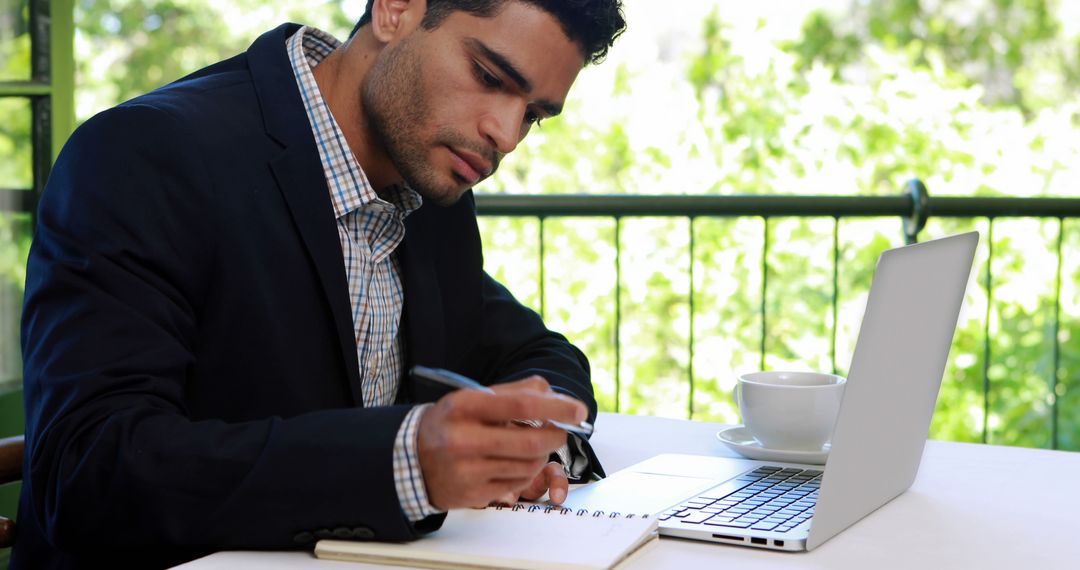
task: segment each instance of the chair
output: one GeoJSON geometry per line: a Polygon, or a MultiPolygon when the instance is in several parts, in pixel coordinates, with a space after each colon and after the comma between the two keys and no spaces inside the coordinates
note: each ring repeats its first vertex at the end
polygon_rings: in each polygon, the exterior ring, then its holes
{"type": "MultiPolygon", "coordinates": [[[[24,435],[17,436],[0,439],[0,485],[21,480],[24,454],[24,435]]],[[[0,515],[0,548],[6,548],[14,545],[15,521],[0,515]]]]}

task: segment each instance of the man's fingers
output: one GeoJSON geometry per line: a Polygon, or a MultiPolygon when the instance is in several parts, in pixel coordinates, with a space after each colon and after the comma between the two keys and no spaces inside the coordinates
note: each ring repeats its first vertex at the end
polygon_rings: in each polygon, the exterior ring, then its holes
{"type": "Polygon", "coordinates": [[[437,478],[424,476],[432,504],[444,510],[462,507],[483,507],[494,501],[513,503],[525,488],[534,481],[540,469],[539,462],[476,460],[456,463],[447,470],[438,472],[437,478]]]}
{"type": "Polygon", "coordinates": [[[464,464],[467,466],[461,471],[463,475],[475,481],[492,482],[509,485],[517,485],[516,490],[524,489],[538,474],[547,460],[518,460],[496,459],[481,459],[464,464]]]}
{"type": "Polygon", "coordinates": [[[465,458],[509,459],[534,461],[544,459],[566,442],[566,433],[556,428],[549,426],[538,428],[525,428],[510,424],[498,426],[479,424],[468,424],[438,435],[438,442],[428,444],[441,448],[447,453],[456,457],[465,458]]]}
{"type": "Polygon", "coordinates": [[[496,386],[494,394],[476,390],[460,390],[446,395],[423,414],[419,424],[417,446],[420,465],[431,504],[442,509],[483,506],[493,501],[512,502],[526,490],[530,498],[538,498],[548,491],[553,502],[560,503],[566,499],[568,484],[559,464],[545,465],[550,454],[567,442],[565,432],[548,424],[535,428],[523,428],[513,424],[514,420],[549,419],[576,423],[586,417],[588,411],[580,401],[552,392],[545,379],[534,377],[517,382],[496,386]]]}
{"type": "Polygon", "coordinates": [[[549,476],[547,470],[550,464],[544,467],[521,493],[521,497],[527,500],[538,500],[548,489],[548,480],[549,476]]]}
{"type": "Polygon", "coordinates": [[[466,491],[467,501],[460,506],[470,506],[483,507],[492,504],[514,505],[522,494],[522,490],[530,483],[531,479],[506,479],[502,480],[494,480],[472,487],[466,491]]]}
{"type": "Polygon", "coordinates": [[[527,488],[521,492],[521,497],[530,500],[537,500],[547,492],[550,502],[560,504],[566,499],[569,484],[562,465],[557,462],[549,462],[541,471],[527,488]]]}
{"type": "Polygon", "coordinates": [[[516,390],[501,390],[493,394],[476,391],[459,391],[451,394],[440,400],[440,405],[444,406],[449,417],[462,419],[471,418],[486,423],[499,424],[521,419],[551,419],[571,423],[577,423],[587,418],[587,409],[579,400],[549,391],[518,389],[516,390]]]}
{"type": "Polygon", "coordinates": [[[544,468],[543,473],[547,474],[549,499],[553,504],[561,504],[567,499],[569,483],[563,465],[556,462],[551,462],[544,468]]]}
{"type": "Polygon", "coordinates": [[[518,493],[510,492],[497,499],[496,499],[495,503],[508,506],[513,504],[517,502],[518,498],[518,493]]]}

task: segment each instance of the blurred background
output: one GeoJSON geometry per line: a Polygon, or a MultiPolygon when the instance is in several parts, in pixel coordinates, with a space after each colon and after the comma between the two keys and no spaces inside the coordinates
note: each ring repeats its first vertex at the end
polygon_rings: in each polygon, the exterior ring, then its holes
{"type": "MultiPolygon", "coordinates": [[[[602,410],[738,423],[731,391],[738,374],[759,369],[814,369],[846,373],[878,254],[906,242],[901,215],[784,215],[767,210],[754,215],[649,215],[591,209],[585,217],[517,207],[510,215],[485,215],[488,196],[562,195],[571,207],[599,195],[700,196],[702,204],[732,196],[844,196],[864,202],[899,196],[908,180],[918,178],[930,189],[931,215],[918,240],[974,229],[983,236],[930,434],[948,440],[1080,450],[1080,127],[1080,3],[1067,0],[835,0],[789,1],[679,0],[677,10],[662,1],[624,0],[629,27],[603,64],[584,69],[563,115],[537,128],[493,178],[478,187],[487,269],[589,355],[602,410]],[[934,197],[965,198],[950,216],[934,216],[934,197]],[[1001,198],[1021,198],[1026,207],[1003,215],[995,206],[1001,198]]],[[[344,38],[364,10],[364,0],[0,0],[0,437],[23,432],[18,326],[34,206],[52,160],[75,125],[109,107],[243,50],[261,33],[287,20],[310,24],[344,38]]],[[[0,487],[0,513],[13,513],[18,485],[0,487]]]]}
{"type": "MultiPolygon", "coordinates": [[[[581,203],[580,195],[728,196],[743,195],[898,197],[908,179],[919,178],[934,196],[964,197],[964,213],[930,217],[920,241],[974,228],[982,239],[930,436],[950,440],[1080,450],[1080,180],[1080,3],[1063,0],[835,0],[791,1],[678,0],[678,10],[666,1],[624,0],[629,27],[603,64],[584,69],[563,115],[535,130],[495,176],[477,187],[482,211],[486,195],[558,194],[581,203]],[[1048,198],[1071,198],[1062,211],[991,216],[993,199],[1007,197],[1038,205],[1048,198]]],[[[901,215],[627,215],[616,210],[575,217],[517,211],[514,215],[482,215],[487,269],[589,355],[602,410],[738,423],[731,393],[737,374],[758,369],[814,369],[846,373],[878,254],[906,242],[901,215]]],[[[344,38],[364,9],[363,0],[0,0],[0,392],[3,435],[22,432],[18,324],[36,189],[72,126],[111,106],[243,50],[262,32],[288,20],[314,25],[344,38]],[[47,48],[31,40],[51,6],[52,29],[47,48]],[[39,103],[52,100],[51,121],[42,128],[39,103]]]]}

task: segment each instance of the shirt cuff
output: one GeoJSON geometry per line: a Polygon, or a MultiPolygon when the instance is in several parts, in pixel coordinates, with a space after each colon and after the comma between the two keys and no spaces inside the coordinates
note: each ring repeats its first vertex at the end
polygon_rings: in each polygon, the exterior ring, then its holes
{"type": "Polygon", "coordinates": [[[568,436],[568,442],[554,452],[562,466],[567,477],[572,482],[582,482],[588,474],[588,466],[589,462],[588,457],[584,450],[585,443],[583,439],[575,434],[570,433],[568,436]]]}
{"type": "Polygon", "coordinates": [[[429,503],[418,454],[417,443],[419,422],[431,404],[424,404],[413,408],[408,412],[397,433],[393,451],[393,467],[395,487],[402,510],[412,523],[432,515],[444,512],[429,503]]]}

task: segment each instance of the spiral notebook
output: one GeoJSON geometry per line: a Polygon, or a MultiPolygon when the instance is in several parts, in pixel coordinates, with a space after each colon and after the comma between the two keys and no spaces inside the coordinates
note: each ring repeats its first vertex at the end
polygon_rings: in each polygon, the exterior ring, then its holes
{"type": "Polygon", "coordinates": [[[552,568],[585,570],[611,568],[657,536],[657,521],[651,517],[614,512],[575,510],[536,504],[518,504],[511,507],[495,507],[451,511],[440,530],[412,542],[390,543],[332,540],[320,540],[314,549],[317,558],[428,568],[508,569],[547,570],[552,568]]]}

